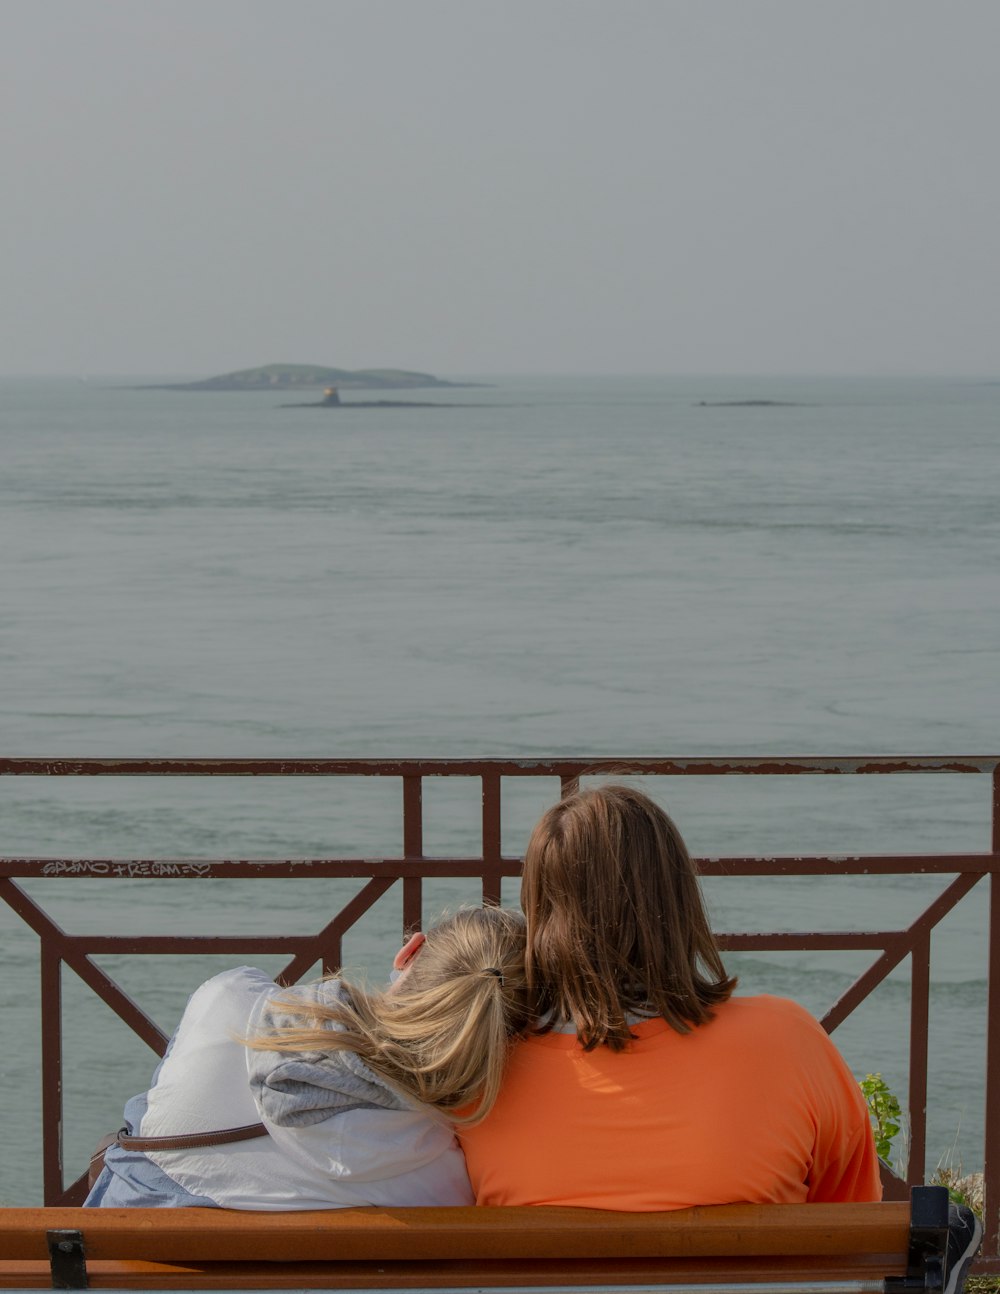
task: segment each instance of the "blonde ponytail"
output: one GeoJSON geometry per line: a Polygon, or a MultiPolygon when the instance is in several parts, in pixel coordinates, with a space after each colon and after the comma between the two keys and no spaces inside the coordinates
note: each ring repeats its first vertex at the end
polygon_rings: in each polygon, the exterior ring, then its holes
{"type": "Polygon", "coordinates": [[[247,1040],[250,1047],[286,1052],[350,1050],[407,1098],[438,1110],[457,1123],[468,1124],[484,1119],[497,1098],[510,1042],[529,1024],[524,966],[526,925],[520,913],[491,907],[461,910],[428,930],[425,944],[391,992],[372,993],[350,984],[346,1001],[324,1005],[292,998],[276,1000],[284,1012],[305,1016],[303,1024],[247,1040]]]}

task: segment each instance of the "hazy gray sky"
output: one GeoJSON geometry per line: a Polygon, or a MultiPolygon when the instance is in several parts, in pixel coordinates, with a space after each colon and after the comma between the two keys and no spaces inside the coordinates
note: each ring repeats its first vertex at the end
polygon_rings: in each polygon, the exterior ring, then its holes
{"type": "Polygon", "coordinates": [[[0,125],[3,237],[0,255],[0,373],[210,373],[277,360],[422,368],[440,372],[869,372],[997,374],[1000,369],[1000,73],[1000,2],[992,0],[345,0],[0,0],[0,125]]]}

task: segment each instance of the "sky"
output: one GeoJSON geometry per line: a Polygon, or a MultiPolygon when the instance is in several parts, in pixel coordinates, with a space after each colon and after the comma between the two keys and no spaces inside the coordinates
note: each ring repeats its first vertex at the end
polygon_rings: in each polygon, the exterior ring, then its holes
{"type": "Polygon", "coordinates": [[[1000,375],[1000,169],[998,165],[1000,6],[995,0],[449,0],[0,0],[0,375],[209,374],[271,362],[416,368],[446,375],[506,373],[868,373],[1000,375]]]}

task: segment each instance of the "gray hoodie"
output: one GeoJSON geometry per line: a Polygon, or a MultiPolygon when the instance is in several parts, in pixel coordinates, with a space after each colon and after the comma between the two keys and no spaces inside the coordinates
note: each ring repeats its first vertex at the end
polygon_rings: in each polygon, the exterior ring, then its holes
{"type": "MultiPolygon", "coordinates": [[[[265,1121],[280,1127],[306,1127],[357,1109],[411,1110],[418,1107],[391,1087],[351,1051],[337,1050],[328,1053],[251,1050],[247,1053],[250,1090],[265,1121]]],[[[307,1017],[281,1010],[282,998],[327,1005],[351,1001],[345,985],[338,979],[284,989],[277,998],[263,998],[249,1020],[251,1034],[265,1034],[291,1026],[302,1026],[307,1017]]]]}

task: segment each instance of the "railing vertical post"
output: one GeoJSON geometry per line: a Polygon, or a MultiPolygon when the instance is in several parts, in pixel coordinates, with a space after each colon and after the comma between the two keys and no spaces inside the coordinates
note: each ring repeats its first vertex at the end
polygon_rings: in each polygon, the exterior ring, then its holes
{"type": "Polygon", "coordinates": [[[926,1149],[927,1083],[930,970],[930,933],[914,943],[911,952],[911,995],[908,1102],[910,1121],[910,1139],[906,1178],[909,1185],[920,1185],[924,1182],[926,1149]]]}
{"type": "Polygon", "coordinates": [[[484,866],[483,873],[483,904],[500,905],[502,880],[501,869],[502,850],[501,845],[501,780],[498,772],[492,770],[482,774],[482,854],[484,866]]]}
{"type": "MultiPolygon", "coordinates": [[[[403,776],[403,852],[406,859],[420,859],[423,855],[422,804],[422,777],[418,774],[403,776]]],[[[418,876],[403,877],[403,926],[406,931],[420,929],[423,923],[422,902],[422,878],[418,876]]]]}
{"type": "Polygon", "coordinates": [[[40,952],[41,990],[41,1068],[43,1194],[45,1205],[55,1205],[63,1193],[63,1162],[62,1131],[63,1125],[61,959],[48,939],[42,938],[40,952]]]}
{"type": "MultiPolygon", "coordinates": [[[[339,931],[327,937],[323,942],[323,949],[321,957],[321,972],[324,976],[339,973],[343,962],[342,937],[339,931]]],[[[283,979],[279,979],[278,983],[284,983],[283,979]]]]}
{"type": "Polygon", "coordinates": [[[984,1257],[996,1257],[1000,1248],[1000,1099],[1000,875],[996,869],[996,856],[1000,854],[1000,764],[993,770],[991,850],[994,855],[994,866],[990,876],[990,897],[987,1010],[986,1017],[986,1068],[985,1083],[986,1099],[984,1141],[984,1186],[985,1216],[984,1257]]]}

